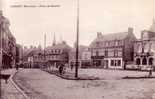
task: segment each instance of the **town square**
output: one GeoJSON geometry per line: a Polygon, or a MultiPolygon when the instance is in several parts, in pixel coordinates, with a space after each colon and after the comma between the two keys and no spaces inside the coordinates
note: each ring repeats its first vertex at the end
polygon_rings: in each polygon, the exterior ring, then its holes
{"type": "Polygon", "coordinates": [[[8,0],[2,2],[0,0],[0,99],[155,99],[155,21],[154,6],[155,2],[152,0],[145,0],[141,2],[138,0],[134,1],[124,0],[118,0],[118,2],[111,0],[108,1],[104,0],[103,1],[99,0],[90,2],[78,0],[73,0],[65,1],[61,0],[45,1],[30,1],[19,1],[13,0],[12,2],[8,0]],[[30,5],[31,7],[13,7],[13,5],[30,5]],[[57,7],[47,7],[47,5],[57,5],[57,7]],[[44,5],[41,7],[32,7],[33,3],[35,6],[44,5]],[[98,10],[103,9],[103,12],[98,10]]]}

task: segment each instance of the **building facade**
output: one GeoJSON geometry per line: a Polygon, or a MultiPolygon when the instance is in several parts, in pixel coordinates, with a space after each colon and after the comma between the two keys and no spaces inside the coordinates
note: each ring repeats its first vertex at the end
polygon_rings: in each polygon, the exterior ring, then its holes
{"type": "Polygon", "coordinates": [[[28,54],[28,67],[33,68],[40,68],[44,66],[45,62],[45,58],[43,50],[40,49],[36,49],[32,51],[28,54]]]}
{"type": "Polygon", "coordinates": [[[57,67],[61,64],[65,64],[63,65],[68,64],[69,60],[69,53],[71,49],[71,48],[65,41],[61,41],[63,42],[56,44],[51,45],[53,46],[48,47],[45,49],[45,53],[46,61],[49,66],[55,66],[57,67]]]}
{"type": "Polygon", "coordinates": [[[134,44],[133,44],[136,39],[135,35],[133,33],[133,28],[128,28],[128,31],[126,32],[116,33],[104,35],[101,33],[97,33],[97,36],[95,40],[90,44],[91,52],[92,65],[95,67],[102,68],[111,68],[126,69],[126,66],[127,62],[132,61],[133,61],[133,58],[134,44]]]}
{"type": "Polygon", "coordinates": [[[1,33],[0,41],[0,45],[2,49],[2,57],[1,56],[0,58],[2,58],[2,63],[2,67],[5,68],[15,67],[16,61],[16,40],[14,36],[12,34],[9,28],[10,24],[9,20],[5,17],[3,15],[1,10],[0,12],[0,35],[1,33]]]}
{"type": "Polygon", "coordinates": [[[71,48],[64,40],[63,42],[56,44],[51,45],[53,46],[49,46],[44,49],[42,49],[42,48],[38,46],[38,48],[36,47],[32,47],[24,49],[26,50],[25,52],[24,63],[26,67],[31,68],[47,68],[53,66],[57,67],[61,65],[61,64],[66,65],[64,64],[68,64],[69,60],[69,53],[71,48]]]}
{"type": "Polygon", "coordinates": [[[45,62],[45,58],[44,55],[45,57],[43,49],[42,50],[41,45],[37,46],[39,47],[33,46],[28,47],[30,48],[25,47],[23,48],[22,55],[22,65],[26,68],[42,68],[40,67],[44,66],[45,62]]]}
{"type": "Polygon", "coordinates": [[[154,70],[155,68],[155,21],[153,21],[153,23],[149,30],[143,30],[141,33],[141,38],[134,43],[134,62],[137,67],[137,69],[145,70],[150,69],[151,69],[153,65],[154,70]]]}
{"type": "MultiPolygon", "coordinates": [[[[79,68],[86,68],[91,67],[91,53],[89,47],[80,45],[79,48],[79,49],[78,64],[79,68]]],[[[75,49],[76,46],[73,48],[72,49],[70,52],[69,59],[69,64],[71,67],[75,67],[76,63],[76,47],[75,49]]]]}

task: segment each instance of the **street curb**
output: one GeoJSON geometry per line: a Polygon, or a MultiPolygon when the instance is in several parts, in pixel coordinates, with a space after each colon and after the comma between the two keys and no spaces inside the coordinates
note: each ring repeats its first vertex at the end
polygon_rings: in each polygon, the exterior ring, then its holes
{"type": "Polygon", "coordinates": [[[18,85],[13,81],[13,77],[14,77],[17,72],[18,74],[18,71],[16,71],[12,76],[11,74],[10,80],[14,87],[23,95],[25,99],[30,99],[20,87],[18,87],[18,85]]]}
{"type": "Polygon", "coordinates": [[[102,80],[98,78],[79,78],[81,77],[77,78],[71,77],[66,77],[65,75],[61,75],[57,73],[52,73],[48,71],[44,70],[41,71],[43,71],[56,76],[66,80],[102,80]]]}

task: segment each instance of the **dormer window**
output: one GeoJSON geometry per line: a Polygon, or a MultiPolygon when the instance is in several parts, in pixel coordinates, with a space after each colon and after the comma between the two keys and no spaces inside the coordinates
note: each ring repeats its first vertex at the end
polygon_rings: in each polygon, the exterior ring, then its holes
{"type": "Polygon", "coordinates": [[[61,53],[61,50],[59,50],[59,53],[61,53]]]}
{"type": "Polygon", "coordinates": [[[118,43],[119,46],[123,45],[123,41],[121,40],[119,40],[118,43]]]}
{"type": "Polygon", "coordinates": [[[99,56],[99,52],[97,50],[96,52],[96,56],[99,56]]]}
{"type": "Polygon", "coordinates": [[[108,41],[108,46],[110,46],[110,41],[108,41]]]}
{"type": "Polygon", "coordinates": [[[107,47],[108,46],[108,42],[105,42],[105,46],[107,47]]]}
{"type": "Polygon", "coordinates": [[[118,46],[118,40],[115,41],[115,46],[118,46]]]}
{"type": "Polygon", "coordinates": [[[99,47],[100,46],[100,42],[96,42],[96,47],[99,47]]]}

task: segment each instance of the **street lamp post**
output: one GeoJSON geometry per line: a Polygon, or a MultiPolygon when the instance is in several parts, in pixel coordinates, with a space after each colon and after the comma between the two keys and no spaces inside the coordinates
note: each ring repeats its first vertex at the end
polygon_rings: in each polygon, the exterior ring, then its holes
{"type": "Polygon", "coordinates": [[[75,77],[78,78],[78,67],[79,63],[78,65],[78,60],[79,56],[78,58],[79,52],[79,0],[77,0],[77,32],[76,30],[77,33],[76,38],[77,36],[76,41],[76,62],[75,73],[75,77]]]}

